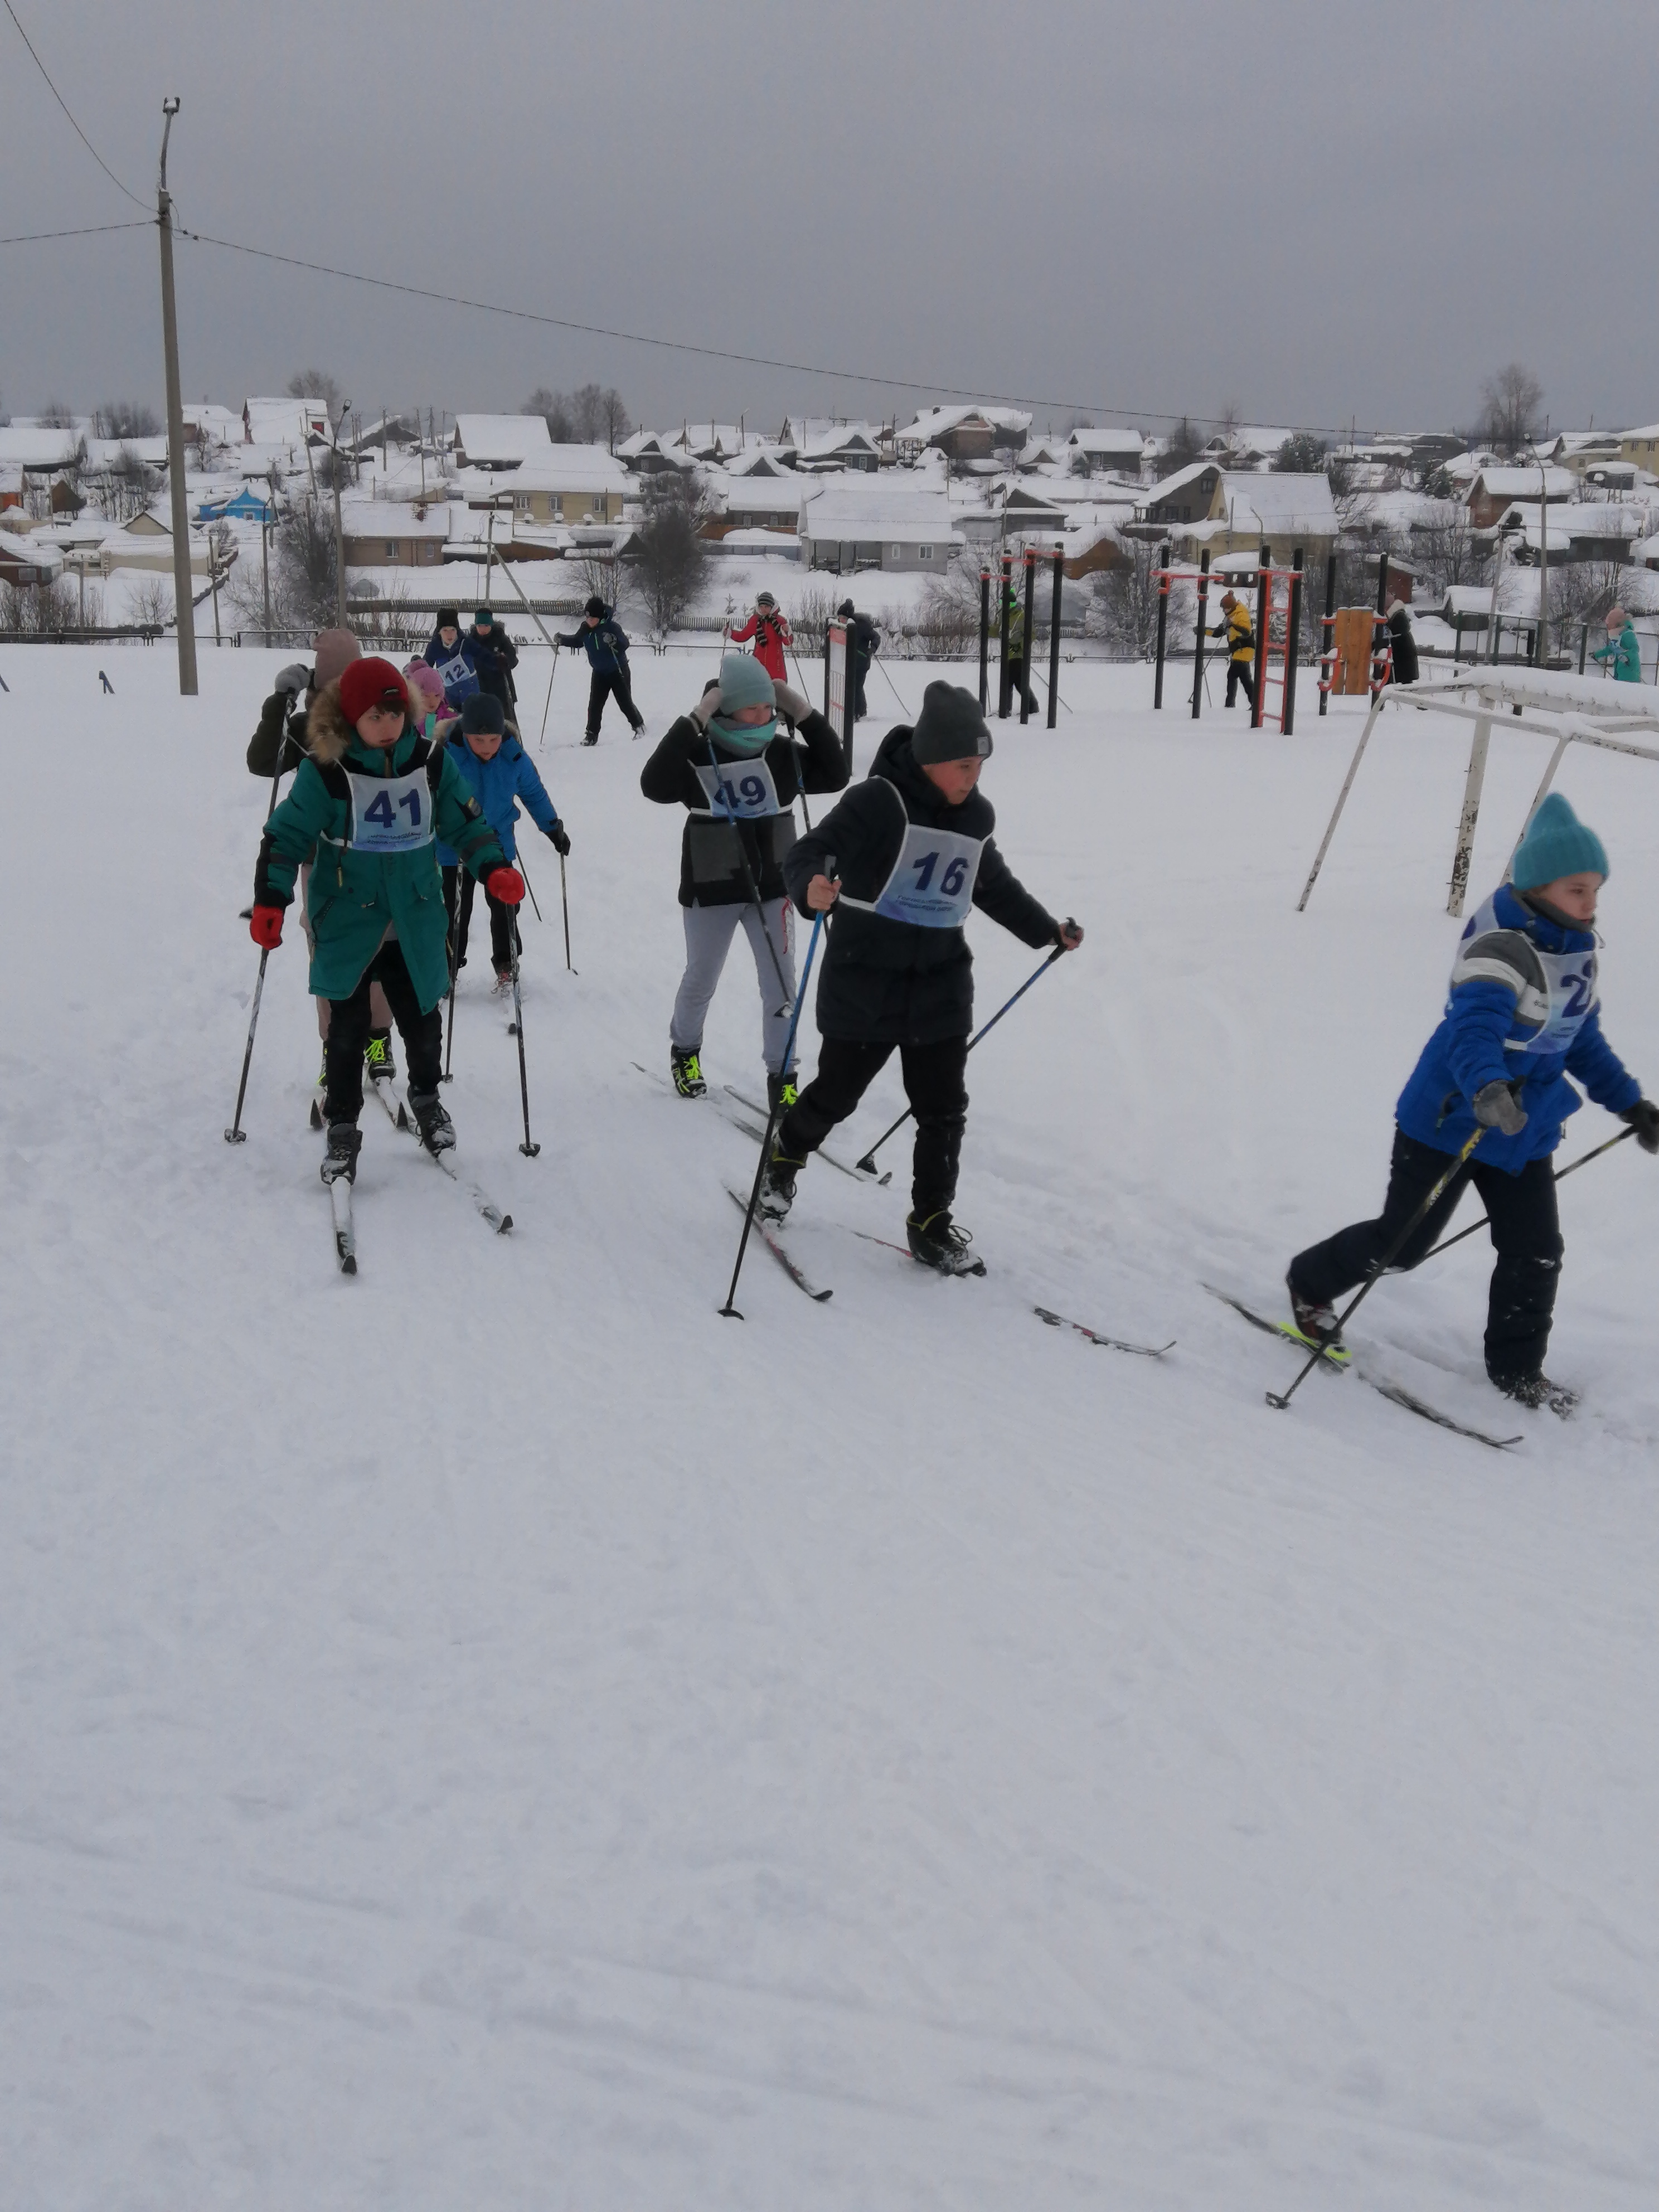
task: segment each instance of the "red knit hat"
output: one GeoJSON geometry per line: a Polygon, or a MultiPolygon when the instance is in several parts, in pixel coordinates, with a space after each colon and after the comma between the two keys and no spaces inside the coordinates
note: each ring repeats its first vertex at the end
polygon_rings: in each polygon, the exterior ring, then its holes
{"type": "Polygon", "coordinates": [[[348,665],[338,678],[341,709],[347,721],[355,727],[363,714],[372,707],[381,706],[408,716],[411,710],[404,682],[393,663],[377,656],[360,659],[348,665]]]}

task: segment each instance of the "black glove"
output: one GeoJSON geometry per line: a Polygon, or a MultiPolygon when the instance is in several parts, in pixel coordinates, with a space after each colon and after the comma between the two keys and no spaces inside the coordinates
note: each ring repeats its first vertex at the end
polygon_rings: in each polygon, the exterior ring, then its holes
{"type": "Polygon", "coordinates": [[[275,681],[274,691],[291,700],[308,686],[312,672],[302,663],[296,662],[286,665],[279,672],[275,681]]]}
{"type": "Polygon", "coordinates": [[[545,832],[561,858],[568,856],[571,848],[571,842],[562,820],[556,818],[553,823],[545,832]]]}
{"type": "Polygon", "coordinates": [[[1484,1085],[1472,1098],[1474,1118],[1484,1127],[1496,1127],[1503,1135],[1515,1137],[1526,1127],[1528,1117],[1520,1105],[1508,1083],[1496,1079],[1484,1085]]]}
{"type": "Polygon", "coordinates": [[[1631,1108],[1622,1112],[1619,1117],[1632,1128],[1643,1150],[1650,1154],[1659,1153],[1659,1104],[1644,1098],[1631,1108]]]}

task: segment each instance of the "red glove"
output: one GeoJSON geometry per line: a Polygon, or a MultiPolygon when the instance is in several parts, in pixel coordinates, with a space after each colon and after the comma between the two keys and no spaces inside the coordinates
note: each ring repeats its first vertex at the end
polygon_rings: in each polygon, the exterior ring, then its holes
{"type": "Polygon", "coordinates": [[[250,930],[253,941],[265,950],[276,949],[282,942],[284,910],[282,907],[256,905],[252,909],[250,923],[250,930]]]}
{"type": "Polygon", "coordinates": [[[515,906],[523,901],[526,890],[525,880],[514,868],[501,866],[492,871],[484,879],[484,886],[488,893],[500,902],[515,906]]]}

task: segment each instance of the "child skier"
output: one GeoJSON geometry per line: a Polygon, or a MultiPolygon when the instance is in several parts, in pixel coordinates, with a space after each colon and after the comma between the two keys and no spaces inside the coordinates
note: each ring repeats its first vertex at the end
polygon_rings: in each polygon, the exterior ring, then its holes
{"type": "MultiPolygon", "coordinates": [[[[514,825],[519,818],[519,799],[562,857],[570,851],[570,840],[534,766],[517,737],[504,732],[504,719],[499,701],[482,694],[469,700],[460,716],[459,731],[450,737],[447,750],[471,797],[476,799],[509,866],[517,860],[514,825]]],[[[455,969],[465,966],[475,878],[460,870],[457,853],[441,842],[438,849],[455,969]]],[[[514,903],[500,901],[486,886],[496,991],[510,989],[516,945],[514,903]]]]}
{"type": "Polygon", "coordinates": [[[754,610],[744,626],[729,632],[733,645],[754,640],[754,656],[776,684],[786,682],[785,647],[794,642],[787,621],[777,607],[773,593],[764,590],[757,594],[754,610]]]}
{"type": "Polygon", "coordinates": [[[1599,663],[1612,662],[1614,680],[1634,683],[1641,682],[1640,642],[1630,614],[1616,605],[1610,609],[1605,619],[1607,644],[1591,653],[1589,657],[1599,663]]]}
{"type": "Polygon", "coordinates": [[[458,608],[444,607],[438,611],[434,634],[424,651],[423,659],[438,674],[452,711],[459,712],[467,698],[479,691],[480,684],[473,655],[460,630],[458,608]]]}
{"type": "Polygon", "coordinates": [[[783,1062],[795,988],[781,860],[796,839],[793,805],[795,794],[839,792],[848,780],[842,747],[829,723],[802,696],[775,683],[754,657],[730,653],[697,705],[673,724],[643,769],[640,785],[647,799],[690,810],[683,837],[680,890],[688,959],[670,1023],[671,1072],[682,1097],[700,1097],[708,1089],[699,1063],[705,1018],[739,921],[750,939],[762,1000],[763,1053],[770,1097],[793,1097],[792,1073],[783,1062]],[[779,730],[780,708],[793,731],[779,730]]]}
{"type": "Polygon", "coordinates": [[[915,727],[896,726],[883,741],[868,776],[791,849],[782,873],[792,898],[813,912],[833,913],[816,1006],[822,1041],[817,1073],[783,1117],[761,1187],[761,1212],[776,1220],[789,1210],[797,1174],[836,1124],[848,1116],[896,1046],[916,1123],[908,1245],[914,1256],[948,1274],[966,1270],[969,1236],[951,1218],[968,1102],[963,1074],[972,1018],[972,961],[963,924],[975,904],[1028,945],[1075,949],[1084,934],[1075,921],[1059,922],[1018,882],[994,843],[994,811],[975,785],[994,744],[974,695],[936,680],[927,685],[915,727]],[[840,880],[824,872],[833,854],[840,880]]]}
{"type": "Polygon", "coordinates": [[[591,665],[590,688],[584,744],[596,745],[606,699],[614,695],[636,738],[644,729],[644,721],[633,702],[628,652],[629,641],[608,605],[596,594],[586,600],[582,624],[573,634],[556,634],[556,645],[569,649],[584,648],[591,665]]]}
{"type": "Polygon", "coordinates": [[[279,945],[299,863],[315,852],[307,894],[313,992],[331,1003],[325,1054],[328,1139],[323,1181],[355,1176],[371,982],[381,983],[408,1052],[410,1105],[422,1141],[434,1153],[454,1146],[454,1130],[439,1099],[441,1023],[437,1009],[449,983],[441,882],[434,847],[434,830],[444,836],[495,897],[511,906],[523,897],[523,879],[512,869],[448,751],[409,728],[409,696],[395,665],[378,657],[357,659],[319,694],[308,714],[308,750],[289,795],[267,821],[258,862],[251,934],[264,949],[279,945]]]}
{"type": "Polygon", "coordinates": [[[1602,842],[1553,793],[1538,807],[1514,856],[1509,880],[1486,900],[1466,927],[1451,970],[1449,1005],[1398,1102],[1389,1182],[1381,1217],[1353,1224],[1293,1258],[1286,1276],[1296,1324],[1312,1342],[1340,1345],[1334,1303],[1375,1268],[1470,1135],[1480,1131],[1480,1145],[1390,1265],[1412,1269],[1439,1237],[1470,1181],[1486,1207],[1497,1256],[1490,1285],[1484,1359],[1492,1382],[1523,1405],[1569,1412],[1577,1396],[1547,1379],[1543,1369],[1563,1251],[1551,1158],[1562,1139],[1564,1121],[1583,1103],[1566,1076],[1577,1076],[1595,1101],[1631,1124],[1645,1152],[1659,1152],[1659,1112],[1601,1036],[1597,985],[1596,895],[1609,870],[1602,842]]]}

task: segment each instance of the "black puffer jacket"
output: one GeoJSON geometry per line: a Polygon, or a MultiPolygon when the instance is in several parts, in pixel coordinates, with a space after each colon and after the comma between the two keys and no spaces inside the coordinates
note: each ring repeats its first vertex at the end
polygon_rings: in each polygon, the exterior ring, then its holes
{"type": "Polygon", "coordinates": [[[794,839],[793,799],[801,792],[812,794],[843,790],[849,776],[842,744],[823,714],[812,710],[794,735],[776,737],[762,755],[782,811],[776,816],[737,823],[718,819],[696,770],[716,761],[738,779],[754,760],[722,754],[690,715],[677,720],[645,764],[640,779],[643,795],[659,804],[684,805],[690,811],[683,839],[679,903],[684,907],[746,902],[750,896],[744,861],[763,901],[786,895],[780,862],[794,839]]]}
{"type": "Polygon", "coordinates": [[[270,695],[262,706],[258,724],[246,750],[246,762],[250,773],[268,779],[296,768],[307,754],[307,708],[313,696],[309,691],[300,696],[307,703],[300,705],[293,694],[279,690],[270,695]]]}
{"type": "MultiPolygon", "coordinates": [[[[807,885],[831,854],[846,894],[872,903],[880,896],[896,862],[905,833],[884,781],[898,792],[909,823],[985,841],[975,878],[972,902],[1033,948],[1057,941],[1060,925],[1015,878],[992,838],[995,818],[990,802],[975,788],[961,806],[951,807],[912,757],[910,727],[900,726],[884,738],[867,778],[847,794],[814,831],[798,841],[786,858],[783,872],[790,896],[804,913],[807,885]]],[[[828,922],[817,1002],[817,1024],[823,1036],[866,1042],[930,1044],[970,1031],[973,1011],[972,956],[963,930],[915,926],[836,904],[828,922]]]]}

